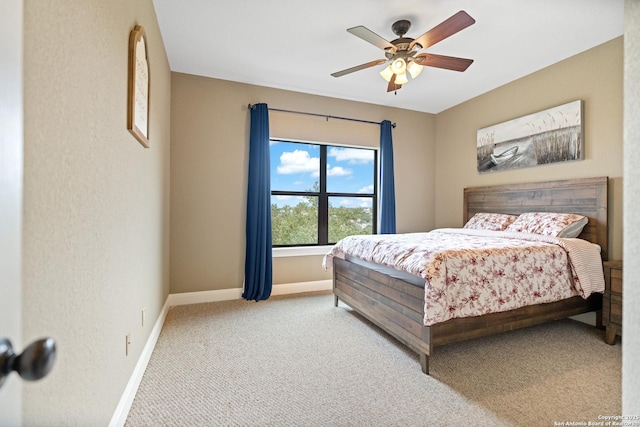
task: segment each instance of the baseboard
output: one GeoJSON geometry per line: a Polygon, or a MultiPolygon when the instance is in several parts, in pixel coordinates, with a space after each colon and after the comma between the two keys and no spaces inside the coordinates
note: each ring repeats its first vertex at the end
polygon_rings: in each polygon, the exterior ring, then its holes
{"type": "Polygon", "coordinates": [[[586,312],[588,313],[584,313],[574,316],[570,317],[570,319],[576,320],[576,321],[587,324],[592,326],[596,326],[596,312],[586,312]]]}
{"type": "MultiPolygon", "coordinates": [[[[170,294],[167,300],[170,306],[232,300],[238,299],[242,298],[242,288],[233,288],[227,289],[196,292],[170,294]]],[[[328,290],[332,290],[332,279],[323,280],[273,285],[271,296],[309,292],[328,290]]]]}
{"type": "Polygon", "coordinates": [[[211,302],[223,301],[239,299],[242,297],[242,288],[233,288],[231,289],[227,289],[206,291],[170,294],[167,299],[169,306],[173,306],[211,302]]]}
{"type": "Polygon", "coordinates": [[[169,299],[168,297],[157,319],[130,378],[118,404],[110,422],[108,427],[119,427],[124,426],[130,409],[147,366],[161,331],[170,306],[168,303],[169,299]]]}
{"type": "MultiPolygon", "coordinates": [[[[169,294],[141,354],[110,422],[108,427],[119,427],[124,426],[130,409],[160,333],[170,307],[180,305],[232,300],[241,299],[243,290],[239,288],[228,289],[174,294],[169,294]]],[[[271,296],[328,290],[332,289],[332,279],[316,281],[273,285],[271,296]]]]}
{"type": "Polygon", "coordinates": [[[308,282],[304,282],[274,285],[272,288],[271,296],[309,292],[323,291],[326,290],[331,290],[334,282],[330,279],[325,279],[327,280],[323,280],[308,282]]]}

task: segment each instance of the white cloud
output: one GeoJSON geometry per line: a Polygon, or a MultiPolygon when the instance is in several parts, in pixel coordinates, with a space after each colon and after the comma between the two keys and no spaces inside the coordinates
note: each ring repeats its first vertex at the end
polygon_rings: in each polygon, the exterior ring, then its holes
{"type": "Polygon", "coordinates": [[[374,187],[373,185],[369,185],[369,186],[364,187],[357,191],[359,192],[356,193],[363,194],[372,194],[374,189],[374,187]]]}
{"type": "Polygon", "coordinates": [[[351,175],[353,171],[339,166],[332,167],[329,165],[327,165],[327,176],[346,176],[351,175]]]}
{"type": "Polygon", "coordinates": [[[351,164],[360,164],[372,162],[374,158],[374,151],[367,149],[343,148],[329,148],[328,156],[332,157],[336,159],[336,161],[347,161],[351,164]]]}
{"type": "Polygon", "coordinates": [[[319,166],[319,158],[315,157],[311,157],[307,151],[299,150],[295,150],[292,152],[284,152],[280,157],[280,163],[277,167],[277,172],[280,174],[313,173],[318,174],[319,166]]]}

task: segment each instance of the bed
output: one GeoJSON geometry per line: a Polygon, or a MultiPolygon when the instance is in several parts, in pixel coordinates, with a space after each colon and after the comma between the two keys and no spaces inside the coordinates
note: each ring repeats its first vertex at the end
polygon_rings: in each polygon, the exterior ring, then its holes
{"type": "MultiPolygon", "coordinates": [[[[558,301],[529,305],[514,309],[469,317],[458,317],[425,326],[426,286],[421,287],[405,275],[359,260],[355,257],[331,257],[333,272],[333,289],[335,306],[341,301],[418,354],[422,372],[429,375],[429,358],[433,353],[434,347],[561,319],[587,312],[596,311],[597,324],[601,324],[602,295],[596,292],[585,298],[579,295],[570,296],[558,301]]],[[[608,177],[598,177],[556,181],[468,188],[464,189],[463,225],[477,213],[497,213],[517,215],[529,212],[549,212],[581,214],[589,219],[578,237],[599,246],[601,259],[597,259],[597,269],[601,272],[601,261],[607,259],[608,245],[607,197],[608,177]]]]}

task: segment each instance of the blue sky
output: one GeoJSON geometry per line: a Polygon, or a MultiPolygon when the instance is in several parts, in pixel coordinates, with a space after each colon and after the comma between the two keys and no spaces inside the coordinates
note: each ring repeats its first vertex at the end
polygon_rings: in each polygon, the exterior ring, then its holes
{"type": "MultiPolygon", "coordinates": [[[[271,186],[272,190],[306,191],[312,189],[314,182],[319,180],[320,145],[295,143],[279,141],[272,141],[270,146],[271,158],[271,186]]],[[[372,194],[375,167],[374,162],[374,151],[369,149],[338,147],[328,147],[327,192],[349,192],[363,194],[372,194]]],[[[371,199],[341,198],[330,201],[332,205],[357,206],[371,206],[371,199]]],[[[299,203],[300,198],[290,197],[279,197],[273,196],[271,201],[279,205],[299,203]]]]}

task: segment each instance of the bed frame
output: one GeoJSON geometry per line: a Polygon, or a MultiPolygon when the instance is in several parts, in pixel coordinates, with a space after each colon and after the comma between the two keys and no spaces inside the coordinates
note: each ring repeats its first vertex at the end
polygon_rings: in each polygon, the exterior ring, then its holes
{"type": "MultiPolygon", "coordinates": [[[[343,259],[334,258],[333,275],[334,304],[341,300],[367,319],[419,354],[422,372],[429,375],[429,358],[435,346],[476,338],[565,318],[590,311],[597,311],[597,322],[601,325],[602,294],[594,294],[587,300],[577,296],[561,301],[523,307],[518,309],[475,317],[454,319],[428,327],[423,325],[424,311],[424,289],[343,259]]],[[[464,223],[477,212],[489,212],[515,214],[538,211],[576,213],[587,216],[590,220],[579,237],[600,245],[603,260],[607,260],[608,244],[607,197],[608,177],[600,177],[544,182],[468,188],[464,189],[464,223]]]]}

